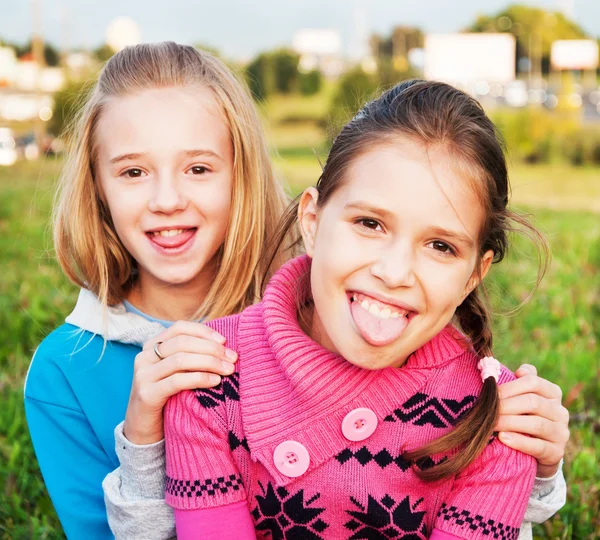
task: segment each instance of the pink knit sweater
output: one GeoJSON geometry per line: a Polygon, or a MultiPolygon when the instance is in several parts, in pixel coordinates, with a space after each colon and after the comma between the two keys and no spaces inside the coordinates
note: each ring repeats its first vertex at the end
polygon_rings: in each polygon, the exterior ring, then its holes
{"type": "MultiPolygon", "coordinates": [[[[183,392],[169,401],[165,410],[167,469],[166,501],[177,510],[206,509],[247,501],[258,537],[298,539],[387,538],[428,539],[434,528],[464,538],[517,538],[535,476],[535,461],[493,439],[479,458],[456,477],[430,485],[420,480],[402,454],[446,433],[473,404],[482,386],[475,353],[467,347],[458,331],[449,326],[410,357],[403,367],[371,371],[358,368],[319,346],[301,331],[295,314],[299,292],[306,289],[310,259],[303,256],[288,263],[271,280],[262,302],[237,315],[213,321],[209,325],[226,337],[228,346],[238,351],[237,371],[214,389],[183,392]]],[[[426,468],[445,458],[439,455],[411,466],[426,468]]],[[[500,383],[513,379],[513,375],[503,367],[500,383]]]]}

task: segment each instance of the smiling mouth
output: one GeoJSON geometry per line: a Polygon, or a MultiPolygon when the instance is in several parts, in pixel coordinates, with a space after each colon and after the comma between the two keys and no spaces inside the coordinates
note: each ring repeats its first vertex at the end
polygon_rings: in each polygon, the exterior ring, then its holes
{"type": "Polygon", "coordinates": [[[393,342],[403,334],[411,319],[417,313],[413,311],[379,301],[374,298],[361,293],[351,292],[349,296],[351,314],[358,332],[365,341],[374,346],[384,346],[393,342]]]}
{"type": "Polygon", "coordinates": [[[194,228],[181,228],[165,229],[146,232],[147,236],[153,245],[167,251],[176,251],[179,249],[184,247],[193,237],[197,231],[197,228],[193,227],[194,228]]]}

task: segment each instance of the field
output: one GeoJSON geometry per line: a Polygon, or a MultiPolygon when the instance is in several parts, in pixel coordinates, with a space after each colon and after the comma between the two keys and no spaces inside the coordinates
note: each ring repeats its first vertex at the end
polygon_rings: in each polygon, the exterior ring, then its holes
{"type": "MultiPolygon", "coordinates": [[[[527,242],[518,237],[508,259],[490,272],[490,298],[498,316],[495,322],[496,356],[513,368],[526,361],[536,365],[543,376],[561,385],[572,417],[572,434],[564,466],[570,493],[566,507],[552,520],[536,528],[536,538],[591,539],[600,536],[600,415],[599,354],[600,322],[600,169],[575,169],[566,165],[531,167],[515,164],[512,168],[515,206],[533,212],[536,223],[549,238],[553,256],[551,267],[531,302],[509,315],[528,296],[536,277],[536,256],[527,242]]],[[[22,404],[23,383],[33,351],[44,336],[62,321],[73,305],[76,291],[62,276],[53,257],[48,223],[53,186],[62,162],[50,159],[35,164],[19,163],[14,167],[0,170],[0,476],[0,536],[2,540],[28,538],[63,538],[61,529],[43,485],[29,439],[22,404]]],[[[294,192],[317,180],[325,146],[322,133],[316,122],[303,116],[298,120],[280,104],[268,136],[278,143],[274,158],[278,171],[294,192]]],[[[310,101],[305,110],[312,111],[310,101]]]]}

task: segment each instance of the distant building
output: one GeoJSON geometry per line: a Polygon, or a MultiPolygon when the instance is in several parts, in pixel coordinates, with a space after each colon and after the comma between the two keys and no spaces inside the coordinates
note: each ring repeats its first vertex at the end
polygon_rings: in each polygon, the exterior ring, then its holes
{"type": "Polygon", "coordinates": [[[17,61],[15,75],[13,84],[16,89],[30,91],[55,92],[61,89],[65,83],[65,76],[62,68],[56,67],[42,67],[34,60],[31,54],[26,54],[17,61]]]}
{"type": "Polygon", "coordinates": [[[0,47],[0,87],[13,86],[15,78],[17,66],[17,59],[15,50],[9,47],[0,47]]]}
{"type": "Polygon", "coordinates": [[[495,34],[489,33],[462,33],[458,34],[429,34],[425,36],[424,59],[424,78],[444,81],[462,88],[467,89],[480,82],[493,83],[507,83],[514,80],[516,71],[515,60],[516,39],[513,35],[506,33],[495,34]]]}
{"type": "Polygon", "coordinates": [[[339,75],[342,71],[344,67],[341,57],[341,38],[338,31],[331,29],[303,29],[295,32],[292,43],[292,47],[300,56],[300,69],[307,72],[316,69],[320,70],[325,76],[334,77],[339,75]]]}

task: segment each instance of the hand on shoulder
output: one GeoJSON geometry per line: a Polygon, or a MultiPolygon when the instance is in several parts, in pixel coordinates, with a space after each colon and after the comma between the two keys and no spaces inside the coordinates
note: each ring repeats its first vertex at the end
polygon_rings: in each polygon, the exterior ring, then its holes
{"type": "Polygon", "coordinates": [[[512,448],[533,456],[538,461],[537,477],[548,477],[555,474],[564,455],[566,445],[569,439],[569,411],[561,404],[562,394],[560,387],[538,376],[536,367],[524,363],[516,372],[517,379],[499,386],[500,408],[500,416],[496,427],[500,441],[512,448]]]}
{"type": "Polygon", "coordinates": [[[199,323],[179,321],[146,343],[135,359],[133,382],[124,425],[124,433],[128,440],[135,444],[150,444],[163,439],[163,408],[170,397],[184,390],[214,387],[220,383],[222,375],[230,375],[235,369],[234,363],[237,359],[237,354],[224,346],[224,338],[206,326],[199,323]],[[155,352],[155,345],[160,356],[155,352]]]}

